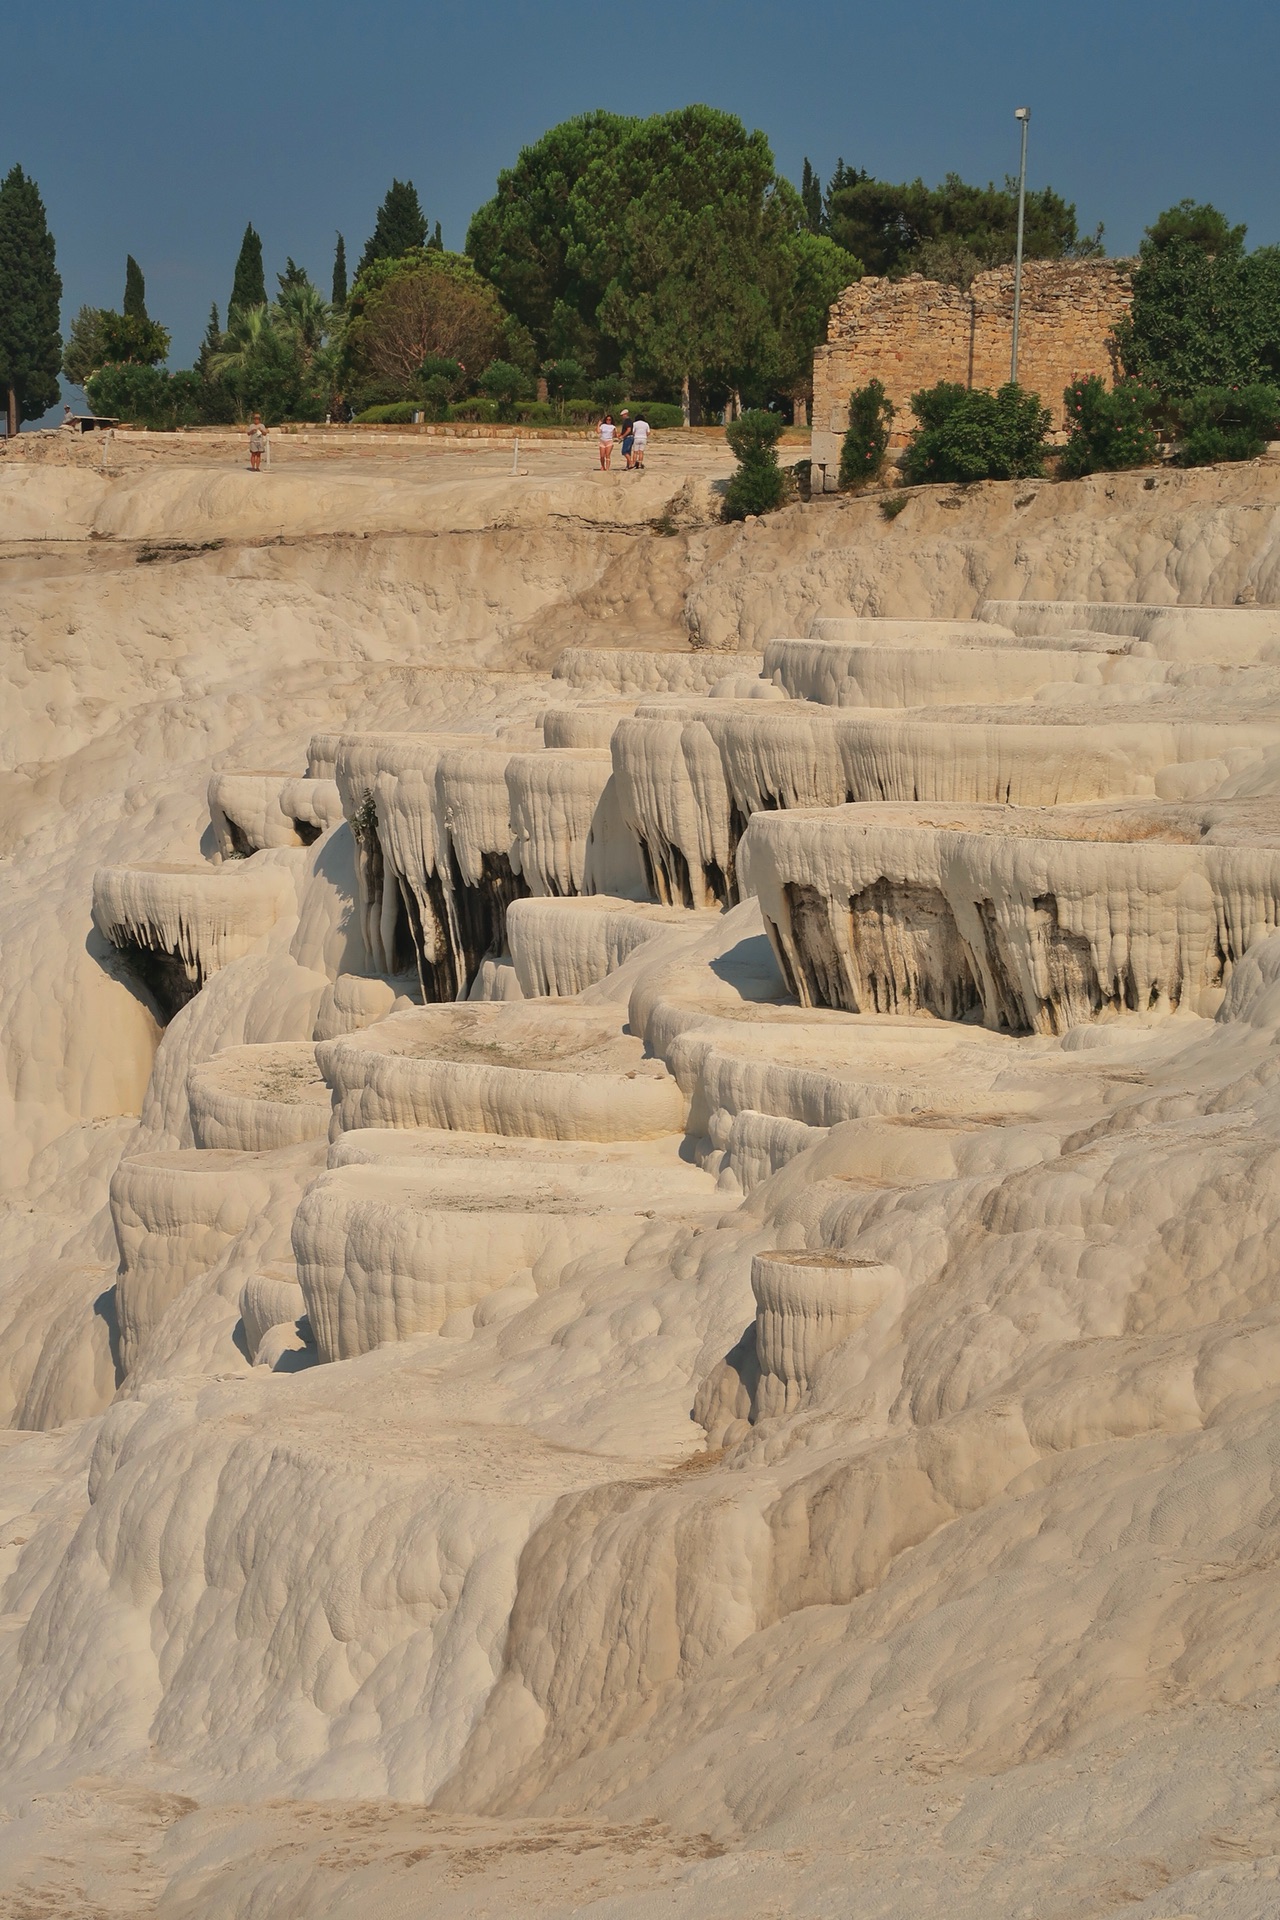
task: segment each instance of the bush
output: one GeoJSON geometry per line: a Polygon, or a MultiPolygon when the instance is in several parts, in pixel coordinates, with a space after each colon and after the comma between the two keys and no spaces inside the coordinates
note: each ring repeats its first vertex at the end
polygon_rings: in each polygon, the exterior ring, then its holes
{"type": "Polygon", "coordinates": [[[778,463],[776,447],[784,427],[781,416],[762,410],[747,410],[726,429],[726,438],[740,465],[729,483],[724,505],[724,517],[728,520],[739,520],[774,510],[782,504],[787,492],[787,480],[778,463]]]}
{"type": "Polygon", "coordinates": [[[630,403],[633,414],[638,416],[642,414],[653,430],[680,428],[684,423],[682,410],[679,404],[672,403],[639,401],[630,403]]]}
{"type": "Polygon", "coordinates": [[[625,384],[618,375],[610,375],[596,380],[591,386],[591,397],[600,410],[616,410],[622,404],[625,393],[625,384]]]}
{"type": "Polygon", "coordinates": [[[490,424],[498,422],[499,413],[496,401],[482,396],[474,396],[448,407],[448,418],[452,421],[490,424]]]}
{"type": "Polygon", "coordinates": [[[93,413],[121,420],[125,424],[157,430],[172,430],[179,425],[195,424],[197,416],[185,384],[179,384],[175,392],[174,379],[164,369],[127,362],[103,366],[88,377],[85,390],[93,413]]]}
{"type": "Polygon", "coordinates": [[[1191,396],[1179,409],[1179,421],[1185,436],[1177,457],[1178,465],[1195,466],[1256,458],[1264,452],[1267,442],[1280,434],[1280,389],[1259,382],[1242,387],[1206,389],[1191,396]]]}
{"type": "Polygon", "coordinates": [[[367,407],[356,416],[356,424],[412,424],[417,413],[426,411],[420,401],[400,401],[367,407]]]}
{"type": "Polygon", "coordinates": [[[486,368],[478,382],[481,392],[496,403],[500,419],[512,418],[516,402],[530,398],[530,381],[523,371],[511,363],[495,359],[486,368]]]}
{"type": "Polygon", "coordinates": [[[1058,468],[1061,477],[1078,478],[1097,471],[1116,471],[1149,464],[1156,458],[1156,436],[1153,422],[1160,408],[1159,396],[1139,381],[1125,378],[1109,391],[1100,377],[1093,375],[1077,379],[1063,393],[1070,435],[1058,468]]]}
{"type": "Polygon", "coordinates": [[[994,393],[945,382],[912,396],[912,408],[919,423],[902,463],[907,483],[935,482],[967,484],[978,480],[1041,477],[1044,472],[1044,443],[1050,417],[1037,396],[1009,383],[994,393]]]}
{"type": "Polygon", "coordinates": [[[895,410],[881,381],[875,378],[851,394],[849,405],[849,426],[843,440],[839,470],[839,486],[846,488],[876,478],[882,470],[888,449],[890,429],[895,410]]]}

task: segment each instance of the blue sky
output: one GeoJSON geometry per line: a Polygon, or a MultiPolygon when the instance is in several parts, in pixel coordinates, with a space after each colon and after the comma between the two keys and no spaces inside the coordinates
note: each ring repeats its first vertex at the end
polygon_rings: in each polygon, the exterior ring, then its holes
{"type": "Polygon", "coordinates": [[[1212,200],[1249,227],[1251,244],[1280,241],[1280,146],[1275,137],[1275,85],[1280,66],[1280,9],[1247,0],[1083,0],[1069,6],[843,0],[785,8],[755,0],[650,0],[644,5],[596,0],[419,0],[267,0],[194,5],[162,0],[8,2],[5,11],[0,171],[19,161],[41,184],[65,284],[64,328],[81,303],[120,305],[127,251],[145,267],[150,312],[174,332],[173,365],[191,361],[213,299],[224,311],[240,236],[248,219],[263,233],[269,277],[291,253],[327,291],[336,229],[355,261],[392,175],[411,178],[449,246],[462,247],[469,216],[519,149],[561,118],[598,106],[644,114],[701,99],[768,133],[780,168],[797,182],[806,153],[826,178],[838,156],[888,178],[1000,178],[1017,165],[1016,105],[1032,106],[1030,177],[1074,199],[1083,226],[1104,222],[1110,251],[1132,251],[1156,212],[1183,196],[1212,200]]]}

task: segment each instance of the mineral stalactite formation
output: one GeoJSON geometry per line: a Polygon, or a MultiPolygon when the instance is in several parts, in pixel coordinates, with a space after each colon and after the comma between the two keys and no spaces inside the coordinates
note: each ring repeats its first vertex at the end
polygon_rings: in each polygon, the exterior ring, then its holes
{"type": "MultiPolygon", "coordinates": [[[[237,554],[280,638],[268,667],[235,625],[243,579],[222,549],[90,578],[110,610],[146,595],[157,658],[133,674],[134,624],[108,663],[135,715],[126,749],[103,694],[107,616],[92,646],[15,564],[14,683],[35,745],[13,754],[15,882],[0,919],[10,1206],[0,1349],[7,1436],[0,1740],[19,1852],[52,1858],[104,1793],[165,1804],[151,1912],[176,1916],[455,1911],[452,1873],[480,1912],[594,1912],[597,1895],[552,1866],[587,1848],[610,1915],[879,1914],[1254,1915],[1274,1892],[1274,1469],[1280,1441],[1280,609],[1273,520],[1221,482],[1062,486],[1061,525],[991,488],[955,507],[919,492],[914,539],[855,502],[789,509],[771,523],[651,530],[677,484],[615,526],[582,481],[560,482],[557,526],[517,484],[482,475],[460,505],[311,485],[301,531],[345,517],[308,560],[258,544],[237,554]],[[201,610],[230,636],[198,673],[172,634],[201,610]],[[644,1887],[614,1865],[658,1850],[644,1887]],[[348,538],[381,512],[396,537],[348,538]],[[359,1801],[358,1847],[332,1838],[359,1801]],[[54,761],[49,711],[75,745],[54,761]]],[[[122,541],[249,511],[226,476],[200,494],[31,460],[65,520],[122,541]]]]}

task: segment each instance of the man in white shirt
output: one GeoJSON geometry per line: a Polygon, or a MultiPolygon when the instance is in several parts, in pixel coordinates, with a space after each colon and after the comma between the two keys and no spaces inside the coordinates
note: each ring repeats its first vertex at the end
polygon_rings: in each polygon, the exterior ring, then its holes
{"type": "Polygon", "coordinates": [[[633,439],[632,456],[632,470],[644,470],[644,457],[650,430],[648,422],[641,416],[635,420],[632,430],[633,439]]]}

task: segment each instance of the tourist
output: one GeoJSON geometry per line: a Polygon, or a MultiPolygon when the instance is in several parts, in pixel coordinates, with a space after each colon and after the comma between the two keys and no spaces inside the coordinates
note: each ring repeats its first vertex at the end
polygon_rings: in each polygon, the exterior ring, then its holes
{"type": "Polygon", "coordinates": [[[621,448],[624,458],[625,467],[630,470],[632,466],[632,459],[634,439],[632,422],[625,413],[622,420],[621,448]]]}
{"type": "Polygon", "coordinates": [[[632,428],[633,456],[629,464],[635,470],[643,470],[645,450],[650,432],[649,423],[641,416],[636,419],[632,428]]]}
{"type": "Polygon", "coordinates": [[[601,470],[608,471],[610,468],[616,429],[611,413],[606,412],[599,424],[598,432],[599,440],[599,454],[601,470]]]}
{"type": "Polygon", "coordinates": [[[262,422],[260,413],[254,412],[248,435],[250,458],[250,470],[256,472],[261,471],[263,454],[267,447],[268,437],[267,431],[262,422]]]}

